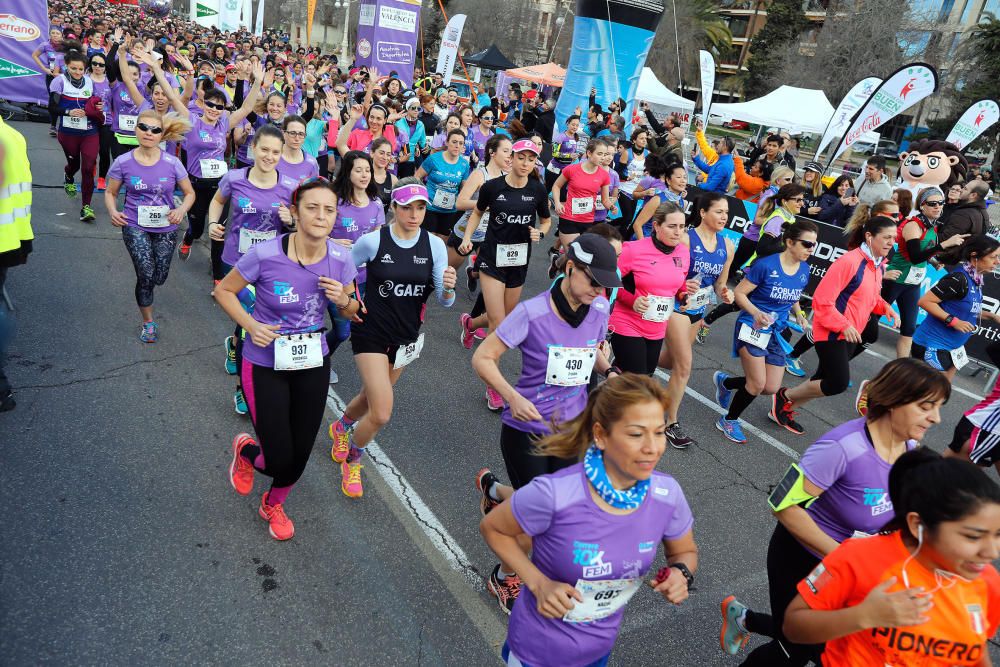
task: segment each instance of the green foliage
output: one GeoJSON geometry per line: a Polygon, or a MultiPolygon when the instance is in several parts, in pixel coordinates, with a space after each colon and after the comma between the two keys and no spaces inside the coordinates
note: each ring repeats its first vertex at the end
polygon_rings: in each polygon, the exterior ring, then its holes
{"type": "Polygon", "coordinates": [[[801,34],[810,24],[803,11],[801,0],[772,0],[767,9],[767,21],[763,28],[755,35],[750,44],[750,56],[747,66],[748,71],[744,88],[745,98],[751,99],[764,95],[772,90],[771,79],[773,72],[781,68],[788,46],[798,41],[801,34]]]}
{"type": "MultiPolygon", "coordinates": [[[[987,13],[979,24],[969,29],[969,35],[956,56],[956,63],[962,63],[961,67],[952,72],[949,81],[952,87],[952,102],[948,116],[928,124],[943,138],[969,106],[982,99],[1000,100],[1000,89],[997,84],[1000,79],[1000,21],[995,15],[987,13]]],[[[1000,149],[1000,122],[991,128],[969,146],[968,150],[979,152],[1000,149]]]]}
{"type": "Polygon", "coordinates": [[[729,55],[732,49],[732,34],[728,26],[718,13],[718,3],[713,0],[677,0],[668,3],[647,58],[646,65],[652,69],[662,83],[673,90],[677,90],[677,46],[675,40],[673,10],[676,6],[676,19],[681,41],[680,48],[681,69],[685,82],[697,84],[700,76],[698,50],[703,49],[712,52],[718,62],[729,55]]]}

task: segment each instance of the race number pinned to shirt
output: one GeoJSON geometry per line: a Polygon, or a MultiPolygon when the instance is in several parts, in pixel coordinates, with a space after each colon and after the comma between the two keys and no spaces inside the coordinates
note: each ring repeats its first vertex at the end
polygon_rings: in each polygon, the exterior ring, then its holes
{"type": "Polygon", "coordinates": [[[561,173],[561,169],[554,162],[550,162],[546,167],[547,171],[557,175],[561,173]]]}
{"type": "Polygon", "coordinates": [[[138,223],[140,227],[147,228],[160,228],[169,226],[169,221],[167,217],[169,210],[168,206],[164,205],[158,206],[150,206],[140,205],[138,208],[138,223]]]}
{"type": "Polygon", "coordinates": [[[77,117],[73,116],[62,116],[62,127],[67,129],[80,130],[88,130],[88,120],[86,116],[81,116],[77,117]]]}
{"type": "Polygon", "coordinates": [[[122,131],[134,132],[137,121],[137,115],[130,115],[120,114],[118,117],[118,129],[122,131]]]}
{"type": "Polygon", "coordinates": [[[322,334],[318,332],[281,336],[274,341],[274,370],[282,371],[289,370],[300,370],[314,368],[322,365],[323,361],[322,352],[322,334]]]}
{"type": "Polygon", "coordinates": [[[549,345],[545,384],[568,387],[588,384],[596,359],[596,349],[584,347],[565,347],[557,345],[549,345]]]}
{"type": "Polygon", "coordinates": [[[587,581],[579,578],[575,587],[581,594],[584,600],[574,602],[575,607],[564,615],[563,620],[570,623],[587,623],[607,618],[623,608],[640,587],[642,583],[642,578],[632,578],[630,579],[587,581]]]}
{"type": "Polygon", "coordinates": [[[582,215],[587,214],[593,211],[595,201],[593,198],[585,197],[579,197],[571,199],[571,211],[573,215],[582,215]]]}
{"type": "Polygon", "coordinates": [[[225,161],[214,159],[199,159],[202,178],[220,178],[227,173],[228,167],[225,161]]]}
{"type": "Polygon", "coordinates": [[[738,335],[738,339],[761,349],[766,349],[771,339],[771,333],[767,331],[758,330],[745,323],[741,323],[738,335]]]}
{"type": "Polygon", "coordinates": [[[689,310],[698,310],[706,307],[710,304],[711,300],[712,286],[704,287],[689,295],[687,304],[689,310]]]}
{"type": "Polygon", "coordinates": [[[954,367],[959,370],[969,363],[969,359],[964,345],[950,352],[954,367]]]}
{"type": "Polygon", "coordinates": [[[497,267],[506,267],[523,266],[527,264],[528,260],[528,243],[519,243],[517,244],[498,244],[496,254],[496,263],[497,267]]]}
{"type": "Polygon", "coordinates": [[[455,208],[457,198],[455,193],[449,192],[439,188],[435,193],[432,203],[437,208],[450,210],[455,208]]]}
{"type": "Polygon", "coordinates": [[[651,295],[647,295],[648,306],[646,310],[642,315],[642,319],[654,322],[664,322],[668,320],[673,312],[675,301],[674,297],[670,297],[651,295]]]}
{"type": "Polygon", "coordinates": [[[250,248],[259,243],[275,238],[276,234],[276,230],[264,231],[257,231],[241,228],[239,236],[239,244],[238,249],[240,254],[245,254],[250,248]]]}
{"type": "Polygon", "coordinates": [[[904,284],[913,285],[920,285],[926,276],[926,266],[923,267],[911,266],[908,271],[905,279],[904,280],[904,284]]]}
{"type": "Polygon", "coordinates": [[[420,333],[416,341],[412,343],[402,345],[398,348],[393,368],[398,369],[403,368],[411,363],[419,357],[424,344],[424,334],[420,333]]]}

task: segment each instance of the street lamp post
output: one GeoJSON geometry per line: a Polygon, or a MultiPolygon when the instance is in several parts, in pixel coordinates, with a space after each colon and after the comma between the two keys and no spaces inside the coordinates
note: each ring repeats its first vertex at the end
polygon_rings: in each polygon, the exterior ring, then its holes
{"type": "Polygon", "coordinates": [[[348,58],[349,40],[349,34],[350,0],[336,0],[335,7],[344,9],[343,32],[341,47],[341,56],[343,60],[342,66],[349,66],[352,60],[348,58]]]}
{"type": "Polygon", "coordinates": [[[558,29],[556,36],[552,44],[547,62],[553,62],[554,53],[566,21],[566,14],[575,14],[570,9],[568,4],[565,4],[563,8],[563,13],[557,17],[555,23],[558,29]]]}

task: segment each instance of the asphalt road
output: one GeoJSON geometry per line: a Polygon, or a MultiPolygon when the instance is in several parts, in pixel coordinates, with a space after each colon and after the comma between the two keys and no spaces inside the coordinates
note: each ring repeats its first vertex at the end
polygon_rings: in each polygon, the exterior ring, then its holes
{"type": "MultiPolygon", "coordinates": [[[[496,664],[507,623],[480,580],[496,561],[479,536],[474,474],[484,464],[505,477],[498,445],[500,418],[487,410],[483,390],[459,341],[458,316],[472,301],[463,286],[452,310],[429,306],[424,353],[397,385],[395,411],[365,467],[365,498],[355,502],[342,496],[324,428],[309,466],[286,504],[297,533],[287,544],[273,541],[255,511],[263,480],[247,499],[235,495],[226,479],[231,437],[251,425],[232,410],[233,379],[223,373],[223,340],[232,327],[212,299],[207,247],[197,246],[188,262],[175,260],[168,283],[155,294],[161,340],[152,346],[139,343],[131,261],[99,198],[97,225],[78,223],[79,199],[71,202],[61,190],[62,153],[43,125],[18,124],[29,140],[35,185],[33,223],[37,239],[29,264],[10,271],[8,282],[19,324],[8,367],[19,407],[0,416],[0,499],[11,511],[0,525],[0,654],[5,664],[237,664],[438,665],[496,664]]],[[[765,501],[769,487],[816,436],[853,417],[853,394],[813,402],[801,414],[808,434],[798,437],[768,422],[764,399],[748,408],[749,444],[733,445],[716,431],[711,375],[716,369],[738,370],[729,352],[733,316],[721,321],[705,346],[697,346],[691,390],[682,407],[682,423],[699,444],[685,451],[668,450],[659,467],[678,478],[694,511],[701,565],[690,601],[676,608],[644,589],[632,600],[611,662],[616,665],[736,665],[718,646],[719,600],[731,593],[766,610],[766,546],[773,523],[765,501]]],[[[347,346],[333,359],[342,381],[331,388],[329,416],[360,387],[347,346]]],[[[941,450],[972,397],[956,392],[925,444],[941,450]]],[[[887,332],[872,354],[862,355],[852,367],[856,379],[874,376],[895,339],[887,332]]],[[[546,289],[543,252],[537,249],[525,295],[546,289]]],[[[959,377],[956,388],[981,395],[985,378],[959,377]]],[[[517,360],[513,353],[504,366],[514,376],[517,360]]]]}

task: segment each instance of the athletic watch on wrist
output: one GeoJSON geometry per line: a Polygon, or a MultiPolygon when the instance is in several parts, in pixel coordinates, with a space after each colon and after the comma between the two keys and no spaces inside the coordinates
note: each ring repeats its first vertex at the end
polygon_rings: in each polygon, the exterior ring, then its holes
{"type": "Polygon", "coordinates": [[[674,568],[681,572],[686,579],[688,588],[691,589],[693,586],[694,580],[694,576],[685,564],[679,562],[677,563],[673,563],[669,565],[670,568],[674,568]]]}
{"type": "Polygon", "coordinates": [[[609,378],[611,373],[615,373],[619,375],[623,375],[623,371],[616,365],[612,365],[604,372],[604,376],[607,380],[609,378]]]}
{"type": "Polygon", "coordinates": [[[944,322],[947,326],[951,326],[952,322],[956,319],[954,315],[948,315],[948,316],[944,321],[944,322]]]}

